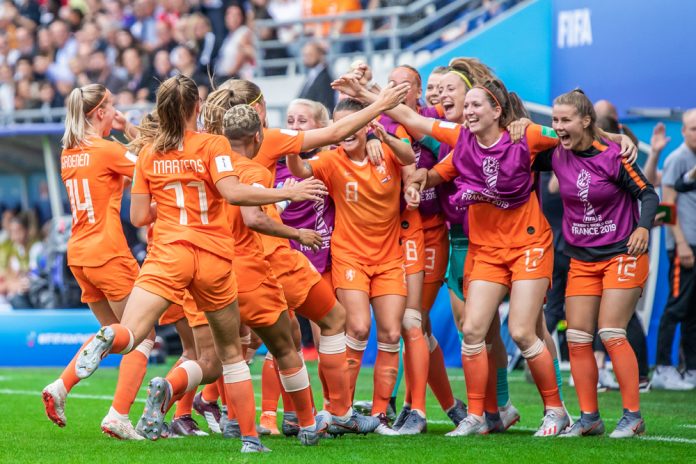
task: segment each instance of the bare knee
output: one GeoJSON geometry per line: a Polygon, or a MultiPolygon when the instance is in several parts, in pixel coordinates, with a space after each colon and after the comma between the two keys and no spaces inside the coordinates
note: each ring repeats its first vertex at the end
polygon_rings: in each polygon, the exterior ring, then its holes
{"type": "Polygon", "coordinates": [[[465,320],[462,324],[462,331],[464,339],[467,344],[477,344],[483,342],[485,338],[488,331],[487,328],[481,326],[465,320]]]}
{"type": "Polygon", "coordinates": [[[334,306],[323,318],[316,322],[320,329],[321,329],[322,335],[331,335],[345,331],[346,315],[345,309],[338,301],[334,306]]]}
{"type": "Polygon", "coordinates": [[[401,338],[401,331],[394,329],[388,329],[390,330],[385,330],[378,332],[377,340],[381,343],[393,345],[399,343],[401,338]]]}
{"type": "Polygon", "coordinates": [[[513,340],[520,349],[524,351],[532,346],[539,338],[537,335],[535,330],[531,330],[526,327],[518,327],[510,326],[509,329],[510,335],[513,340]]]}
{"type": "Polygon", "coordinates": [[[217,379],[222,375],[222,364],[217,356],[211,356],[206,354],[201,356],[197,361],[201,368],[203,373],[203,379],[201,383],[205,384],[214,382],[217,379]]]}

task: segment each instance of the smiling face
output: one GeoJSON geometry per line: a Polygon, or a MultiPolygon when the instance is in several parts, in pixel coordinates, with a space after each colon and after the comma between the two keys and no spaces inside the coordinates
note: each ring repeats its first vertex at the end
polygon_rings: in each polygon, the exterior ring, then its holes
{"type": "Polygon", "coordinates": [[[439,93],[440,103],[444,109],[444,114],[447,120],[457,122],[461,121],[464,108],[464,103],[467,92],[467,86],[460,77],[453,73],[447,73],[442,76],[439,86],[439,93]]]}
{"type": "Polygon", "coordinates": [[[319,126],[310,107],[304,104],[297,103],[290,106],[287,111],[287,128],[291,129],[304,131],[318,128],[319,126]]]}
{"type": "Polygon", "coordinates": [[[497,106],[492,105],[487,95],[485,90],[475,87],[467,92],[464,103],[464,117],[472,133],[479,134],[484,132],[493,126],[498,127],[501,114],[501,109],[497,106]]]}
{"type": "Polygon", "coordinates": [[[443,77],[443,74],[435,73],[431,73],[428,79],[426,87],[425,95],[425,99],[428,106],[434,106],[441,102],[440,101],[439,89],[440,83],[443,77]]]}
{"type": "MultiPolygon", "coordinates": [[[[356,154],[364,150],[367,139],[367,128],[363,127],[353,135],[343,140],[339,145],[349,154],[356,154]]],[[[334,112],[333,119],[334,121],[338,121],[343,118],[348,116],[354,112],[342,110],[340,111],[334,112]]]]}
{"type": "Polygon", "coordinates": [[[564,104],[557,104],[553,106],[552,115],[552,126],[556,133],[563,148],[571,150],[581,150],[587,148],[588,142],[591,143],[592,136],[588,131],[591,121],[590,116],[581,116],[575,106],[564,104]]]}

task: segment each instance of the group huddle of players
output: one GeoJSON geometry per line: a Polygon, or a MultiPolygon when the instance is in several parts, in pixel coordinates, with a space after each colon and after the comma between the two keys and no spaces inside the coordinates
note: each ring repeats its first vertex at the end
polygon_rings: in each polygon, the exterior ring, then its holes
{"type": "Polygon", "coordinates": [[[283,396],[283,432],[313,446],[324,436],[351,433],[408,435],[426,432],[426,389],[428,385],[456,428],[446,436],[502,433],[520,419],[507,390],[507,354],[501,338],[498,306],[509,297],[509,332],[525,358],[542,399],[545,413],[535,437],[602,435],[605,430],[597,405],[597,369],[591,344],[597,333],[610,355],[621,390],[624,412],[611,436],[622,439],[644,433],[645,425],[640,413],[637,362],[624,331],[648,277],[648,234],[659,203],[654,189],[632,162],[637,148],[625,137],[598,130],[592,102],[578,89],[555,98],[552,129],[531,123],[519,98],[476,59],[459,58],[429,75],[424,99],[420,73],[406,64],[393,69],[383,90],[373,82],[370,68],[360,61],[332,84],[341,95],[330,124],[327,109],[315,102],[297,99],[289,105],[287,129],[266,128],[266,105],[260,88],[248,80],[228,80],[202,101],[195,83],[183,74],[161,83],[155,110],[137,126],[128,125],[114,107],[110,90],[96,84],[74,89],[70,95],[60,167],[74,216],[67,261],[102,329],[84,344],[59,378],[42,391],[47,416],[60,427],[66,426],[65,401],[72,386],[93,373],[108,353],[123,353],[113,404],[101,425],[103,432],[120,439],[155,439],[172,435],[204,435],[190,415],[193,408],[205,417],[211,431],[242,439],[242,452],[267,452],[258,434],[279,433],[276,414],[279,394],[283,396]],[[563,232],[571,265],[566,292],[569,350],[581,416],[573,423],[562,400],[556,349],[543,321],[542,309],[553,271],[553,237],[537,192],[539,171],[554,171],[564,208],[563,232]],[[462,338],[461,349],[468,405],[453,396],[440,347],[430,329],[428,313],[445,281],[449,287],[453,313],[462,338]],[[156,324],[176,324],[185,351],[166,376],[150,380],[145,409],[135,428],[127,417],[144,377],[156,324]],[[377,342],[372,404],[364,416],[353,409],[355,387],[374,314],[377,342]],[[148,255],[140,269],[127,247],[119,219],[125,178],[132,178],[130,220],[136,227],[150,227],[148,255]],[[324,404],[316,406],[302,356],[295,312],[313,321],[324,404]],[[262,414],[258,426],[253,387],[247,361],[262,342],[268,349],[262,376],[262,414]],[[392,424],[386,413],[397,379],[401,355],[406,386],[403,408],[392,424]],[[105,139],[115,128],[131,139],[127,146],[105,139]],[[171,427],[163,419],[175,404],[171,427]]]}

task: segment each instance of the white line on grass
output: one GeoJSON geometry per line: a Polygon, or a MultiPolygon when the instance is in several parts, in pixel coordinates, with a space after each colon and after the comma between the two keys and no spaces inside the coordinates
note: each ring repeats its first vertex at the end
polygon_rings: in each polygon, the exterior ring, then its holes
{"type": "Polygon", "coordinates": [[[682,424],[681,427],[692,429],[696,429],[696,424],[682,424]]]}
{"type": "Polygon", "coordinates": [[[655,436],[641,436],[640,439],[642,440],[651,441],[670,442],[679,443],[692,444],[696,444],[696,439],[692,439],[677,437],[655,436]]]}

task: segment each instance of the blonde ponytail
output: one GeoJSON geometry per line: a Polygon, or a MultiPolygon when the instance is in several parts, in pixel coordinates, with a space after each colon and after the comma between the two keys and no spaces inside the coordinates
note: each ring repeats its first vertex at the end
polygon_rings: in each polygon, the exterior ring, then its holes
{"type": "Polygon", "coordinates": [[[65,122],[65,129],[62,141],[64,149],[75,148],[85,140],[87,131],[88,119],[87,115],[91,115],[96,109],[104,103],[106,95],[108,91],[103,85],[97,84],[92,84],[73,89],[67,99],[67,112],[65,122]]]}

